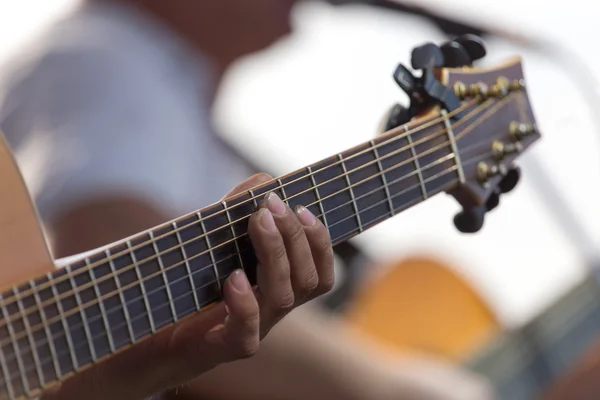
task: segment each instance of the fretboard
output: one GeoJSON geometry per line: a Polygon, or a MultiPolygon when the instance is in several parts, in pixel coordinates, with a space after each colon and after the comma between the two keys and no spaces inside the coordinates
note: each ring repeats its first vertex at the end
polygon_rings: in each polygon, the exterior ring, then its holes
{"type": "Polygon", "coordinates": [[[248,217],[255,211],[266,194],[274,191],[292,208],[303,204],[324,223],[334,244],[345,241],[408,208],[455,185],[458,179],[458,166],[443,121],[437,121],[417,130],[408,125],[389,134],[275,180],[265,185],[143,233],[63,269],[2,294],[1,305],[4,322],[0,322],[1,364],[0,399],[12,399],[36,392],[47,385],[102,359],[220,300],[221,286],[234,270],[243,269],[254,284],[256,277],[256,260],[247,232],[248,217]]]}

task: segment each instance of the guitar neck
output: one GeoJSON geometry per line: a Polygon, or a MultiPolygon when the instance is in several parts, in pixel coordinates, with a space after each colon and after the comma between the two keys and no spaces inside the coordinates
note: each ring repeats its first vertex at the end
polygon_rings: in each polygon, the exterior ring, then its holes
{"type": "Polygon", "coordinates": [[[248,219],[268,192],[275,192],[291,207],[304,205],[324,223],[334,244],[341,243],[408,208],[457,184],[461,167],[454,154],[444,118],[431,118],[423,122],[406,125],[376,139],[231,198],[142,233],[57,271],[3,293],[0,303],[3,319],[0,323],[1,365],[0,399],[15,399],[37,393],[43,388],[99,361],[220,300],[221,286],[234,269],[244,269],[252,283],[256,282],[256,259],[247,234],[248,219]]]}

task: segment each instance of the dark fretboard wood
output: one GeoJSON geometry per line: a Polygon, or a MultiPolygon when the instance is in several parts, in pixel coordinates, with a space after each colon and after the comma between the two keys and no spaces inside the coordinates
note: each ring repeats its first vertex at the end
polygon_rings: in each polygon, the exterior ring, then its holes
{"type": "Polygon", "coordinates": [[[43,386],[121,349],[219,300],[222,286],[229,275],[236,269],[243,268],[252,283],[256,282],[256,260],[247,231],[248,217],[257,210],[266,194],[273,191],[292,207],[304,205],[326,225],[334,244],[347,240],[405,209],[449,188],[457,182],[457,162],[448,141],[444,124],[440,122],[423,129],[399,131],[393,141],[390,136],[381,137],[237,196],[139,235],[18,289],[15,293],[2,294],[7,306],[2,309],[4,321],[13,320],[0,328],[3,358],[1,363],[4,389],[16,397],[43,386]]]}

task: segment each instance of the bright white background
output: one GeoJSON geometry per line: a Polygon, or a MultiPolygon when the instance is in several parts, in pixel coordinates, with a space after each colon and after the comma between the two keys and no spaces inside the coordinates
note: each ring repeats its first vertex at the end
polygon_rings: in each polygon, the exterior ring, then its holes
{"type": "MultiPolygon", "coordinates": [[[[520,162],[525,179],[515,192],[503,198],[502,205],[488,219],[483,231],[475,236],[460,235],[453,226],[452,217],[459,209],[452,199],[443,195],[408,211],[362,235],[357,241],[375,258],[384,261],[419,252],[431,253],[449,260],[453,267],[481,290],[507,325],[520,324],[548,305],[582,278],[589,258],[599,254],[600,234],[600,133],[593,132],[589,111],[579,88],[552,61],[503,41],[488,42],[488,64],[517,53],[523,56],[531,97],[544,137],[520,162]],[[555,222],[532,172],[538,163],[542,166],[575,214],[575,222],[583,225],[590,243],[584,243],[555,222]]],[[[370,139],[383,112],[394,102],[404,100],[404,96],[391,80],[391,74],[398,62],[408,63],[411,47],[427,41],[440,41],[444,39],[434,28],[423,21],[359,7],[337,9],[322,5],[305,5],[297,8],[295,15],[296,34],[264,53],[245,60],[230,75],[219,101],[216,120],[232,141],[273,171],[285,173],[370,139]]],[[[594,69],[600,71],[600,56],[597,43],[600,12],[589,1],[549,2],[540,0],[421,0],[420,4],[489,26],[544,36],[572,49],[594,69]]],[[[47,22],[68,8],[74,0],[0,0],[0,57],[6,57],[47,22]]],[[[588,80],[585,84],[594,91],[597,83],[588,80]]]]}

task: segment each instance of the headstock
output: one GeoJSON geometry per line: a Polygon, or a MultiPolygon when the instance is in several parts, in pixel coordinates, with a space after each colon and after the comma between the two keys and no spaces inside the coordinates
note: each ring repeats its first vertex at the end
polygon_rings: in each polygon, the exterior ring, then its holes
{"type": "Polygon", "coordinates": [[[411,62],[413,69],[422,71],[418,78],[402,64],[398,66],[393,78],[409,96],[412,104],[407,108],[396,104],[389,113],[382,130],[386,131],[407,123],[420,115],[434,113],[443,117],[449,143],[454,154],[459,176],[459,183],[449,191],[464,208],[455,218],[455,225],[461,232],[470,233],[479,231],[483,225],[485,214],[499,205],[501,194],[510,192],[516,187],[520,177],[520,169],[513,164],[519,155],[540,138],[528,97],[520,58],[515,58],[495,67],[479,68],[471,64],[486,55],[485,45],[477,36],[466,35],[439,46],[429,43],[413,49],[411,62]]]}

